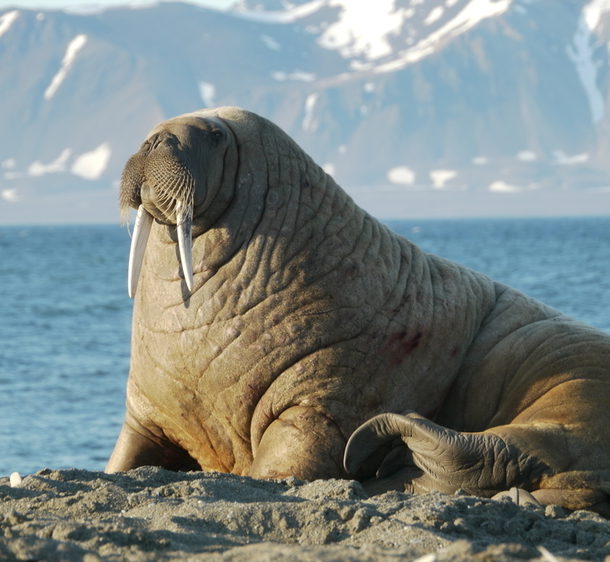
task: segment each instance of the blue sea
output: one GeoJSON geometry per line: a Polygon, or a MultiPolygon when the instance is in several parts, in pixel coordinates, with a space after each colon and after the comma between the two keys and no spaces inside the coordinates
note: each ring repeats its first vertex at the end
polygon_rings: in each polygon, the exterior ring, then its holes
{"type": "MultiPolygon", "coordinates": [[[[126,279],[129,238],[127,230],[118,226],[0,226],[0,414],[0,476],[16,471],[26,475],[45,467],[56,468],[76,467],[94,470],[103,469],[121,425],[130,346],[131,301],[127,298],[126,279]]],[[[583,321],[610,332],[610,217],[596,218],[388,221],[389,226],[426,250],[454,260],[519,289],[583,321]]]]}

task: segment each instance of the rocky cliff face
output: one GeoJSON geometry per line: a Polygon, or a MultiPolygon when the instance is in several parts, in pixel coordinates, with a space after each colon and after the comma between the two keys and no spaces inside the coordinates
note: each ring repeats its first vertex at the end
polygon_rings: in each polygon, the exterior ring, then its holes
{"type": "MultiPolygon", "coordinates": [[[[34,201],[65,207],[68,201],[94,202],[111,214],[122,165],[150,128],[162,119],[206,106],[239,105],[264,115],[281,125],[350,192],[373,200],[391,192],[397,202],[407,193],[446,193],[452,200],[472,203],[493,193],[585,196],[610,186],[608,94],[608,41],[610,37],[610,2],[603,0],[558,2],[550,0],[381,0],[372,3],[343,0],[284,1],[280,0],[243,0],[226,13],[180,3],[163,3],[143,8],[121,8],[86,14],[10,9],[0,13],[0,220],[8,220],[17,208],[34,201]]],[[[385,216],[405,214],[391,206],[385,216]]]]}

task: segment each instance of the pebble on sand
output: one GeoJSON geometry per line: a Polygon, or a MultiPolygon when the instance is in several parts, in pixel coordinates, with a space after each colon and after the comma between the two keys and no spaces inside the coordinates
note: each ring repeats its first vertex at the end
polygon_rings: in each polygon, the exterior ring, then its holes
{"type": "Polygon", "coordinates": [[[17,472],[14,472],[10,474],[10,476],[9,483],[10,481],[10,487],[15,488],[20,488],[22,484],[22,480],[21,475],[17,472]]]}

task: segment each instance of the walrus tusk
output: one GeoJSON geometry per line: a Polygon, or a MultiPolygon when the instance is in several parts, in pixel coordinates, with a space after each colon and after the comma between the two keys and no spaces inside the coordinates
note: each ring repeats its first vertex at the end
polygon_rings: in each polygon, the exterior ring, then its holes
{"type": "Polygon", "coordinates": [[[153,217],[140,205],[138,209],[135,221],[134,230],[131,242],[128,269],[128,293],[130,298],[134,298],[136,290],[145,251],[153,220],[153,217]]]}
{"type": "Polygon", "coordinates": [[[185,211],[186,205],[178,200],[176,207],[178,218],[177,230],[180,259],[185,282],[189,290],[192,291],[193,283],[192,258],[192,208],[185,211]]]}

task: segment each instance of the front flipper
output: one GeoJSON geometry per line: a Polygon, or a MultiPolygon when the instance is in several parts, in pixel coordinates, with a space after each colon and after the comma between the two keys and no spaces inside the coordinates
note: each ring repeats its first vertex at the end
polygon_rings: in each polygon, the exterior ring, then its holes
{"type": "Polygon", "coordinates": [[[341,452],[346,442],[337,424],[327,415],[310,407],[292,406],[281,413],[265,430],[255,451],[253,463],[247,475],[257,478],[284,478],[292,476],[306,480],[313,480],[321,478],[339,478],[345,476],[341,464],[341,452]]]}
{"type": "Polygon", "coordinates": [[[159,466],[171,470],[178,470],[187,471],[200,469],[199,465],[187,452],[173,444],[163,442],[143,430],[137,431],[130,425],[124,423],[110,458],[105,469],[108,474],[128,470],[142,466],[159,466]]]}
{"type": "Polygon", "coordinates": [[[472,433],[454,431],[434,423],[413,412],[403,415],[390,413],[378,415],[361,425],[352,435],[347,443],[344,458],[345,469],[364,482],[371,492],[377,493],[393,488],[415,493],[438,491],[449,493],[462,489],[471,494],[488,497],[514,486],[530,489],[535,488],[540,478],[549,469],[545,464],[490,432],[472,433]]]}

